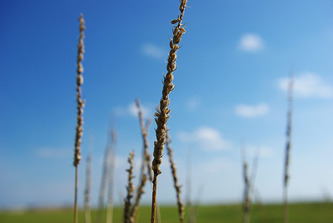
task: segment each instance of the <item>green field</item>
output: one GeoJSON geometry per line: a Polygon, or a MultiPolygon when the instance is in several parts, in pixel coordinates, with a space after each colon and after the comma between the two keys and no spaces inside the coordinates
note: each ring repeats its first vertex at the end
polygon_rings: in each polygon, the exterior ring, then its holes
{"type": "MultiPolygon", "coordinates": [[[[6,223],[69,223],[73,222],[72,211],[68,209],[51,209],[47,210],[14,211],[4,211],[0,212],[0,223],[6,223]]],[[[289,219],[291,223],[333,223],[333,203],[298,203],[289,205],[289,219]]],[[[220,222],[231,223],[238,223],[242,222],[242,210],[240,205],[214,205],[210,206],[206,205],[204,206],[200,206],[197,210],[197,222],[222,223],[220,222]]],[[[260,206],[253,206],[251,213],[251,222],[260,223],[281,223],[282,219],[283,209],[281,205],[264,205],[260,206]]],[[[162,223],[173,223],[178,222],[177,207],[162,206],[160,210],[161,214],[162,223]]],[[[139,222],[150,222],[150,207],[141,207],[139,213],[139,222]]],[[[114,223],[122,223],[122,208],[119,207],[114,209],[114,223]]],[[[83,212],[80,212],[79,222],[84,223],[84,219],[83,212]]],[[[96,214],[95,210],[93,213],[93,223],[96,214]]]]}

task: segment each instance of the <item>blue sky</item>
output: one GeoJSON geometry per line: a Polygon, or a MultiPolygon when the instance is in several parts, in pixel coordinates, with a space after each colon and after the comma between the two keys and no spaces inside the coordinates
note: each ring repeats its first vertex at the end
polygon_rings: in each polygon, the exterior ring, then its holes
{"type": "MultiPolygon", "coordinates": [[[[205,203],[216,202],[240,202],[243,190],[240,149],[245,146],[250,164],[257,148],[262,149],[255,184],[262,200],[280,202],[282,191],[282,172],[285,138],[287,104],[285,86],[290,70],[294,69],[295,85],[293,136],[290,171],[291,177],[289,191],[291,200],[323,199],[333,193],[332,135],[333,131],[333,65],[333,5],[331,1],[221,1],[217,0],[205,1],[189,0],[184,19],[187,31],[182,40],[177,60],[178,68],[174,74],[175,89],[171,94],[171,116],[169,124],[180,181],[186,194],[186,177],[188,162],[192,163],[192,179],[191,190],[193,199],[197,198],[198,191],[202,190],[200,200],[205,203]]],[[[136,154],[135,164],[139,167],[142,145],[139,126],[134,107],[134,99],[140,98],[147,119],[152,116],[161,96],[162,78],[166,72],[169,38],[173,32],[170,21],[178,15],[179,1],[43,1],[39,0],[19,1],[0,2],[0,155],[0,207],[24,207],[28,205],[60,205],[73,203],[73,183],[74,169],[72,165],[74,146],[76,106],[75,99],[76,58],[79,26],[78,16],[82,12],[86,21],[83,96],[87,102],[84,115],[83,159],[79,168],[80,173],[79,202],[83,202],[85,159],[88,153],[89,142],[93,140],[93,179],[92,203],[96,205],[101,173],[103,156],[111,111],[114,115],[115,128],[118,134],[115,199],[120,204],[125,193],[127,157],[132,149],[136,154]]],[[[176,203],[168,162],[165,154],[162,166],[163,174],[159,176],[158,195],[161,203],[176,203]]],[[[142,202],[149,203],[151,193],[148,185],[142,202]]],[[[149,132],[149,142],[153,146],[155,122],[149,132]]]]}

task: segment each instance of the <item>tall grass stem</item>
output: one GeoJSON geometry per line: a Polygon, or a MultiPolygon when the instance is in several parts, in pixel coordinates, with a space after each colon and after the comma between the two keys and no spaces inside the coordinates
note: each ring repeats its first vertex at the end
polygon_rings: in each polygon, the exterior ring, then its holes
{"type": "Polygon", "coordinates": [[[78,166],[80,162],[81,158],[81,146],[83,131],[83,110],[85,102],[81,96],[81,86],[83,83],[83,75],[82,77],[83,69],[82,63],[84,51],[84,44],[83,40],[84,36],[85,24],[82,13],[80,15],[79,20],[80,24],[79,29],[80,34],[78,46],[77,65],[76,88],[77,111],[77,122],[76,127],[75,144],[74,159],[73,164],[75,168],[75,172],[74,195],[74,223],[78,223],[77,197],[78,189],[78,166]]]}
{"type": "Polygon", "coordinates": [[[188,0],[181,0],[179,8],[180,14],[177,18],[171,21],[171,24],[175,24],[173,31],[173,37],[170,41],[170,48],[167,66],[167,73],[164,77],[162,95],[160,102],[158,111],[155,114],[155,120],[157,125],[156,132],[156,140],[154,143],[154,149],[152,167],[154,175],[152,183],[153,183],[152,202],[151,223],[155,223],[156,194],[157,186],[157,177],[161,172],[160,166],[162,162],[163,148],[165,143],[166,137],[166,126],[168,119],[170,116],[170,110],[168,107],[170,102],[169,97],[170,92],[174,89],[174,85],[172,82],[174,77],[173,73],[176,69],[176,60],[177,56],[176,53],[179,48],[179,44],[182,36],[185,32],[184,26],[182,23],[183,18],[187,1],[188,0]]]}
{"type": "Polygon", "coordinates": [[[285,159],[284,168],[283,189],[283,198],[284,208],[283,221],[284,223],[288,223],[288,185],[290,176],[289,175],[290,155],[291,146],[292,140],[292,124],[293,104],[293,86],[294,88],[293,72],[290,73],[288,88],[288,102],[287,119],[286,140],[285,159]]]}
{"type": "Polygon", "coordinates": [[[179,219],[180,223],[183,223],[184,221],[184,207],[183,203],[181,199],[181,187],[178,182],[177,170],[176,167],[175,163],[173,159],[173,151],[171,148],[171,141],[170,137],[169,132],[167,132],[166,139],[166,146],[169,158],[170,166],[173,178],[174,186],[174,187],[176,191],[177,204],[178,208],[179,219]]]}

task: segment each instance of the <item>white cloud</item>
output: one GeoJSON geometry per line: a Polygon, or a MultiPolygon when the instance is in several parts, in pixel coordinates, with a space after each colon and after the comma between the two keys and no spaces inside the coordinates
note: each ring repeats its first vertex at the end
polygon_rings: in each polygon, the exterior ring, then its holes
{"type": "Polygon", "coordinates": [[[147,43],[143,45],[142,45],[141,49],[143,53],[144,54],[148,56],[153,58],[160,59],[167,55],[166,51],[162,48],[151,43],[147,43]]]}
{"type": "MultiPolygon", "coordinates": [[[[295,96],[306,98],[331,98],[333,95],[333,87],[328,84],[318,75],[314,73],[306,72],[297,77],[294,78],[294,86],[293,90],[295,96]]],[[[278,85],[279,89],[286,91],[287,91],[288,87],[289,79],[288,77],[285,77],[278,80],[278,85]]]]}
{"type": "Polygon", "coordinates": [[[194,111],[199,107],[200,103],[200,99],[196,98],[191,98],[187,100],[185,104],[186,108],[190,111],[194,111]]]}
{"type": "Polygon", "coordinates": [[[269,107],[267,104],[263,103],[260,103],[256,105],[245,105],[243,104],[236,106],[235,110],[238,115],[244,117],[249,118],[261,116],[267,114],[268,110],[269,112],[269,107]]]}
{"type": "MultiPolygon", "coordinates": [[[[128,106],[124,107],[119,107],[115,108],[115,114],[119,116],[127,116],[138,117],[138,110],[135,103],[133,102],[134,103],[130,103],[128,106]]],[[[140,105],[144,118],[152,117],[152,113],[151,109],[148,108],[148,106],[146,106],[141,103],[140,105]]]]}
{"type": "Polygon", "coordinates": [[[223,150],[228,149],[231,147],[231,143],[224,139],[221,135],[219,131],[213,128],[209,127],[201,127],[192,133],[180,132],[178,135],[179,139],[184,142],[192,143],[196,143],[200,148],[200,149],[207,150],[223,150]]]}
{"type": "Polygon", "coordinates": [[[249,33],[242,36],[239,43],[239,49],[244,50],[242,51],[252,52],[256,52],[262,50],[264,47],[264,43],[262,39],[259,35],[255,34],[253,34],[249,33]]]}

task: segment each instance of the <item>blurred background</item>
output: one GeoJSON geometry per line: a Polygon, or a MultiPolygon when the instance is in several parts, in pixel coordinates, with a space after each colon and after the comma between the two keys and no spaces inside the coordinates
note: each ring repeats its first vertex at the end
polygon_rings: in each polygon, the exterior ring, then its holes
{"type": "MultiPolygon", "coordinates": [[[[243,190],[241,149],[245,148],[251,171],[252,162],[259,149],[260,153],[255,183],[257,197],[263,202],[282,202],[283,167],[286,137],[287,92],[288,76],[293,72],[295,82],[293,124],[290,170],[289,197],[291,201],[315,201],[330,200],[333,192],[333,149],[333,75],[333,2],[328,0],[318,1],[265,1],[261,0],[251,1],[214,0],[208,1],[189,0],[184,18],[186,33],[182,39],[177,61],[178,68],[174,73],[175,88],[170,97],[171,117],[168,122],[180,183],[183,187],[183,198],[199,199],[202,204],[242,202],[243,190]]],[[[83,98],[87,101],[84,111],[84,134],[82,148],[83,159],[79,167],[79,204],[83,205],[86,159],[90,147],[93,153],[91,205],[97,205],[99,187],[102,175],[103,155],[107,143],[111,116],[113,127],[117,133],[115,184],[115,204],[122,204],[125,195],[127,158],[130,151],[135,150],[135,186],[139,178],[138,172],[142,159],[142,141],[135,103],[136,98],[140,98],[145,119],[152,118],[161,97],[163,75],[166,71],[166,65],[172,28],[170,21],[177,18],[179,1],[123,1],[105,0],[93,1],[13,0],[0,2],[0,208],[11,208],[71,206],[73,202],[74,175],[73,158],[76,117],[76,100],[75,95],[77,46],[79,35],[78,16],[82,13],[86,22],[85,42],[83,98]]],[[[158,184],[158,199],[161,204],[175,204],[176,200],[169,164],[165,154],[158,184]]],[[[153,122],[149,132],[150,154],[153,150],[155,123],[153,122]]],[[[151,198],[151,187],[147,185],[142,202],[149,205],[151,198]]]]}

